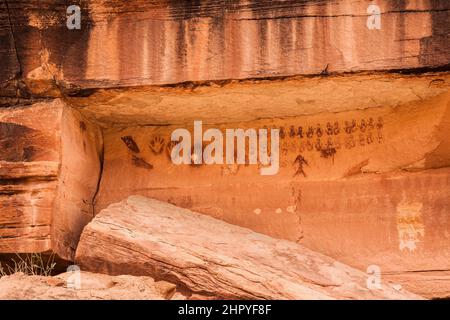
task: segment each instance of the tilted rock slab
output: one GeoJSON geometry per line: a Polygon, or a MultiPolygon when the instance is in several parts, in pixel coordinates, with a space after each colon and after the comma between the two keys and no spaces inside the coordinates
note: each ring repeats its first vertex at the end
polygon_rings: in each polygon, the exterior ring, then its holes
{"type": "Polygon", "coordinates": [[[140,196],[131,196],[124,201],[111,205],[98,214],[84,229],[76,253],[76,263],[84,270],[113,274],[145,275],[175,283],[190,290],[195,293],[219,298],[258,299],[416,299],[421,298],[408,292],[398,291],[386,283],[379,289],[367,289],[368,275],[290,241],[276,239],[185,209],[166,203],[140,196]]]}

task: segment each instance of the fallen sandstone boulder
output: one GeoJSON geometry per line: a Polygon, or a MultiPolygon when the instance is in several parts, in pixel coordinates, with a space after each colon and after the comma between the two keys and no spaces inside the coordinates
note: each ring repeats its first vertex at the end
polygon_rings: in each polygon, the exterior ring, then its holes
{"type": "Polygon", "coordinates": [[[132,196],[122,202],[111,205],[98,214],[84,229],[76,253],[76,262],[84,270],[112,274],[144,275],[174,283],[191,291],[196,294],[218,298],[257,299],[419,299],[420,297],[406,291],[398,290],[384,282],[379,289],[368,289],[367,275],[360,271],[345,265],[293,242],[275,239],[189,210],[180,208],[164,202],[140,196],[132,196]]]}

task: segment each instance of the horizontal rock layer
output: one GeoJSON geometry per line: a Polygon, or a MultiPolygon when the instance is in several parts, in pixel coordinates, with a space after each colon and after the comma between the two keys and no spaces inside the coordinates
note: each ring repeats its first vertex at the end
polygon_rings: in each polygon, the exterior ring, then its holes
{"type": "Polygon", "coordinates": [[[10,95],[58,96],[61,87],[68,92],[77,92],[77,89],[176,83],[187,81],[201,81],[252,78],[369,70],[383,70],[446,66],[450,63],[449,36],[449,24],[450,4],[444,0],[412,1],[376,1],[379,7],[380,29],[366,27],[378,12],[368,8],[373,2],[363,0],[327,1],[279,1],[275,2],[245,1],[210,1],[190,2],[161,0],[150,2],[141,0],[125,1],[88,0],[81,4],[81,29],[69,30],[66,25],[68,3],[58,0],[33,1],[9,0],[0,5],[0,35],[4,40],[0,46],[1,76],[0,81],[8,83],[2,91],[10,95]],[[7,79],[20,78],[19,83],[7,79]]]}
{"type": "Polygon", "coordinates": [[[61,114],[60,103],[39,103],[30,108],[0,109],[0,205],[1,209],[0,226],[0,252],[29,252],[50,250],[51,246],[51,232],[52,208],[57,186],[57,178],[59,171],[59,153],[60,143],[58,135],[61,130],[61,114]]]}
{"type": "MultiPolygon", "coordinates": [[[[345,112],[375,108],[395,109],[400,106],[414,104],[426,108],[427,104],[425,101],[447,93],[450,88],[450,72],[437,72],[417,75],[403,75],[368,73],[322,77],[297,77],[281,80],[261,80],[233,81],[222,84],[206,84],[182,87],[172,87],[150,86],[134,88],[99,90],[93,92],[87,97],[69,97],[68,102],[90,119],[105,128],[117,127],[177,125],[192,125],[194,120],[200,120],[208,124],[236,123],[261,119],[287,118],[326,113],[330,113],[330,121],[335,116],[331,113],[345,112]]],[[[441,102],[435,101],[430,103],[446,105],[445,98],[441,98],[441,102]]]]}
{"type": "Polygon", "coordinates": [[[53,249],[64,258],[70,259],[73,254],[81,229],[93,216],[93,200],[97,187],[101,163],[99,154],[101,147],[101,134],[96,127],[82,117],[78,112],[67,107],[63,101],[57,99],[14,108],[0,109],[0,206],[1,210],[0,221],[0,253],[29,252],[40,252],[53,249]]]}

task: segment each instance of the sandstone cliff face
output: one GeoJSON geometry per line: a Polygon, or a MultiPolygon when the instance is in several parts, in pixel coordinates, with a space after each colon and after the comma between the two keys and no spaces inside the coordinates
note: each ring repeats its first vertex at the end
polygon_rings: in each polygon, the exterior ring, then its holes
{"type": "Polygon", "coordinates": [[[113,1],[93,0],[82,2],[81,30],[68,30],[66,26],[66,1],[51,0],[41,1],[38,7],[34,2],[19,0],[7,0],[8,8],[2,3],[2,34],[6,41],[2,51],[2,66],[6,65],[2,80],[12,77],[18,72],[31,80],[42,79],[41,84],[48,83],[49,88],[29,91],[50,95],[52,78],[63,85],[79,87],[103,87],[175,83],[179,82],[267,77],[303,74],[318,74],[325,70],[333,72],[400,69],[448,65],[449,57],[449,29],[448,24],[450,4],[444,0],[412,1],[377,1],[381,17],[381,30],[367,28],[369,1],[253,1],[199,1],[191,3],[161,0],[149,2],[141,0],[127,1],[117,0],[113,1]],[[42,43],[38,47],[32,43],[42,43]]]}
{"type": "Polygon", "coordinates": [[[381,29],[367,28],[369,1],[199,1],[194,3],[175,1],[113,1],[91,0],[81,2],[81,30],[66,28],[67,2],[56,0],[35,1],[7,0],[0,3],[0,169],[0,253],[53,251],[64,259],[73,260],[83,228],[104,209],[132,195],[146,196],[182,207],[276,238],[292,241],[364,271],[374,264],[382,270],[383,278],[395,280],[409,290],[427,297],[448,297],[450,293],[450,215],[450,95],[449,1],[379,1],[381,29]],[[175,166],[168,157],[171,131],[181,127],[192,131],[193,120],[202,120],[205,128],[280,128],[280,171],[276,176],[261,177],[255,165],[175,166]]]}
{"type": "Polygon", "coordinates": [[[61,131],[60,122],[61,113],[60,104],[56,103],[46,104],[37,104],[32,108],[0,109],[1,141],[2,145],[0,162],[1,178],[2,227],[0,236],[2,252],[24,252],[43,251],[51,248],[50,237],[52,214],[52,204],[55,197],[59,164],[59,154],[60,140],[58,135],[61,131]],[[40,121],[35,120],[40,117],[40,121]]]}
{"type": "MultiPolygon", "coordinates": [[[[105,114],[105,110],[119,110],[118,114],[131,114],[135,108],[128,109],[121,101],[115,106],[114,101],[97,114],[99,121],[111,124],[104,131],[104,153],[103,172],[95,207],[96,213],[110,204],[122,200],[124,195],[139,194],[165,201],[279,238],[295,241],[363,270],[374,264],[380,266],[387,277],[393,276],[405,285],[413,287],[421,293],[441,295],[449,289],[448,257],[449,197],[450,127],[448,89],[444,88],[433,97],[433,75],[432,78],[415,79],[419,91],[421,81],[426,81],[423,92],[431,97],[420,100],[417,96],[407,103],[395,102],[399,96],[405,96],[411,87],[386,88],[380,95],[361,94],[361,98],[390,101],[383,106],[355,110],[354,101],[338,103],[339,99],[351,90],[358,102],[357,77],[351,83],[349,79],[332,78],[335,90],[326,97],[319,97],[303,108],[292,109],[296,116],[247,121],[219,123],[220,114],[234,118],[251,116],[236,103],[245,93],[248,100],[262,99],[258,86],[263,86],[267,91],[274,90],[269,84],[233,85],[222,87],[227,104],[234,112],[208,113],[205,128],[218,128],[224,132],[226,128],[254,128],[273,127],[282,129],[279,174],[272,176],[260,176],[256,165],[225,165],[176,166],[172,163],[167,149],[172,131],[181,126],[192,131],[193,123],[178,124],[182,116],[203,119],[203,100],[209,99],[209,88],[200,88],[188,96],[193,104],[180,104],[176,112],[162,118],[175,125],[151,126],[152,116],[136,110],[140,117],[131,116],[134,122],[142,121],[143,125],[129,126],[119,121],[129,122],[128,118],[105,114]],[[307,115],[323,99],[340,112],[328,111],[307,115]],[[346,123],[357,122],[357,127],[350,133],[346,132],[346,123]],[[327,133],[327,124],[332,124],[333,130],[327,133]],[[309,128],[313,128],[313,136],[307,137],[309,128]],[[413,272],[418,275],[413,281],[409,275],[413,272]],[[430,279],[438,277],[442,280],[437,283],[430,279]],[[335,151],[328,155],[323,151],[327,149],[335,151]],[[136,148],[131,148],[127,141],[132,141],[136,148]],[[299,128],[303,129],[303,136],[299,136],[299,128]]],[[[304,88],[298,88],[293,95],[285,94],[285,104],[273,104],[281,107],[267,110],[255,104],[255,114],[283,112],[304,88]]],[[[163,101],[176,99],[163,92],[158,95],[163,101]]],[[[371,80],[365,79],[365,85],[372,86],[371,80]]],[[[125,92],[119,100],[127,101],[125,92]]],[[[94,104],[92,110],[102,109],[94,104]]],[[[393,86],[397,80],[392,80],[388,83],[393,86]]]]}
{"type": "Polygon", "coordinates": [[[11,109],[0,109],[1,142],[2,146],[0,157],[0,196],[2,207],[0,241],[1,252],[11,253],[18,252],[39,252],[53,249],[65,258],[71,257],[76,247],[77,241],[82,228],[93,216],[93,199],[97,190],[100,173],[101,132],[74,109],[68,108],[62,100],[54,100],[50,102],[43,102],[11,109]]]}

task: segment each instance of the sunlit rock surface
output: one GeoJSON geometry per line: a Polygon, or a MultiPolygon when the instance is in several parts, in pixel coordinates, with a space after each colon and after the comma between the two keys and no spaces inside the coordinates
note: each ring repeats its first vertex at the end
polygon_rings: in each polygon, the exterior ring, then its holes
{"type": "Polygon", "coordinates": [[[373,16],[369,1],[244,1],[210,2],[91,0],[81,4],[81,30],[66,28],[67,2],[56,0],[33,1],[11,0],[0,2],[0,253],[53,251],[63,259],[73,260],[83,228],[103,209],[132,195],[148,196],[280,239],[295,242],[365,272],[374,266],[381,271],[383,280],[392,280],[415,293],[432,298],[450,297],[450,215],[450,112],[450,47],[450,3],[444,0],[408,1],[378,1],[380,29],[367,27],[373,16]],[[202,121],[204,128],[280,129],[280,168],[275,176],[260,176],[260,165],[219,165],[175,166],[170,160],[170,133],[177,128],[192,130],[194,120],[202,121]]]}

